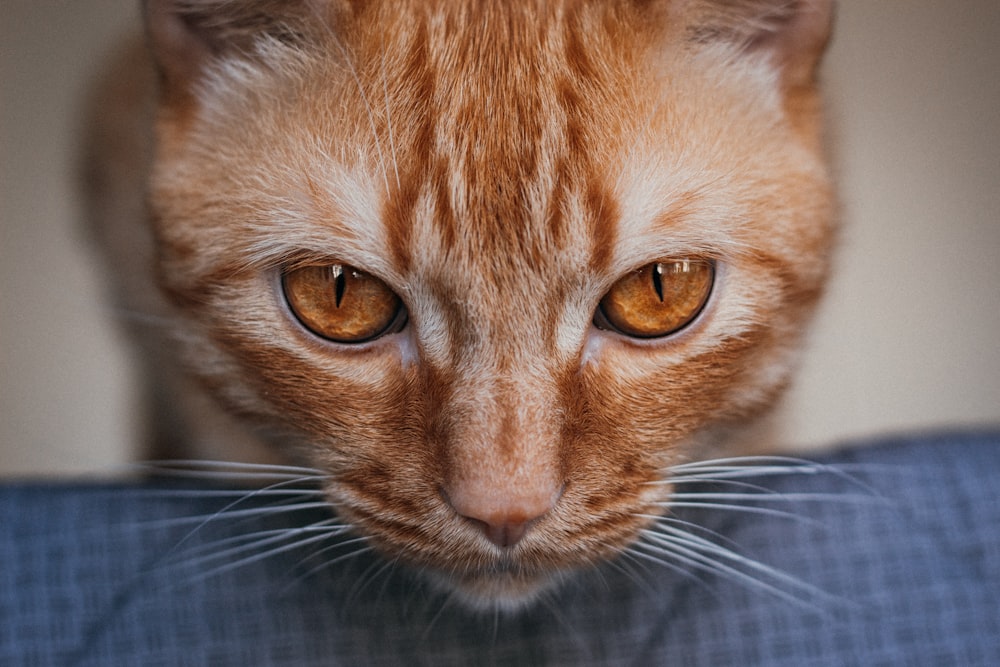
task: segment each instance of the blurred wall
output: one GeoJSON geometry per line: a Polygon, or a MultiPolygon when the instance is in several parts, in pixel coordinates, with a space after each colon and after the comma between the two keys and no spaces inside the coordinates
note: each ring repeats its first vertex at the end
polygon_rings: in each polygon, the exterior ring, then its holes
{"type": "MultiPolygon", "coordinates": [[[[813,447],[846,438],[893,431],[959,425],[1000,424],[1000,75],[1000,4],[994,0],[843,0],[826,70],[845,215],[837,273],[817,323],[801,376],[779,414],[781,436],[789,442],[813,447]]],[[[82,236],[71,174],[79,102],[88,80],[115,39],[138,21],[137,0],[4,0],[0,43],[0,474],[44,474],[107,470],[132,455],[136,410],[129,358],[101,299],[100,278],[82,236]]]]}

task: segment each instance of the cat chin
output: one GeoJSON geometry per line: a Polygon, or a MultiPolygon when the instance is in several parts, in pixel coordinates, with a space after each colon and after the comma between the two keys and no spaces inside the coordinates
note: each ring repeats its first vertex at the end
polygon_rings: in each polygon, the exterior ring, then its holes
{"type": "Polygon", "coordinates": [[[486,613],[515,613],[531,606],[547,593],[553,590],[570,577],[571,573],[566,571],[528,572],[503,571],[475,573],[447,573],[431,570],[424,570],[423,574],[433,587],[471,610],[486,613]]]}

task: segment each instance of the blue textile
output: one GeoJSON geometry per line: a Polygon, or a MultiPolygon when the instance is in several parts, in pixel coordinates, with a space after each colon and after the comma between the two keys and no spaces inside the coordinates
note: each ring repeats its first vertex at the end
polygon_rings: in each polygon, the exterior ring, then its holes
{"type": "MultiPolygon", "coordinates": [[[[629,557],[578,578],[536,607],[515,616],[476,615],[428,591],[420,579],[365,552],[321,568],[307,546],[214,572],[257,551],[241,553],[239,536],[297,526],[324,518],[324,510],[218,518],[197,529],[176,518],[214,514],[229,500],[175,493],[176,487],[151,482],[133,485],[9,484],[0,487],[0,665],[711,665],[788,665],[1000,665],[1000,434],[963,434],[901,439],[843,450],[817,459],[831,469],[814,475],[775,475],[752,483],[785,496],[787,504],[761,503],[799,517],[694,508],[682,516],[705,527],[703,534],[818,590],[811,591],[762,571],[755,577],[773,584],[773,592],[715,572],[684,572],[629,557]],[[844,500],[808,501],[803,494],[840,494],[844,500]]],[[[343,544],[325,553],[328,561],[354,548],[343,544]]],[[[240,508],[264,507],[265,499],[249,499],[240,508]]],[[[752,572],[754,567],[730,560],[735,571],[752,572]]]]}

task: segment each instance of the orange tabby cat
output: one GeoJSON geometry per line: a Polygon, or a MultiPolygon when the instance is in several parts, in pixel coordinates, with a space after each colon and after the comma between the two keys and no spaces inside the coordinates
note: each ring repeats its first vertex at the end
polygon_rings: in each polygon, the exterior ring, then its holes
{"type": "Polygon", "coordinates": [[[148,0],[145,17],[160,90],[153,103],[151,70],[134,50],[110,79],[98,111],[88,159],[91,215],[118,270],[121,302],[137,323],[157,385],[161,441],[174,452],[305,462],[327,475],[326,496],[339,513],[384,552],[423,569],[474,604],[517,606],[563,575],[623,551],[662,512],[668,467],[724,449],[728,436],[756,420],[784,388],[827,271],[834,205],[822,148],[816,72],[833,13],[830,0],[302,0],[148,0]]]}

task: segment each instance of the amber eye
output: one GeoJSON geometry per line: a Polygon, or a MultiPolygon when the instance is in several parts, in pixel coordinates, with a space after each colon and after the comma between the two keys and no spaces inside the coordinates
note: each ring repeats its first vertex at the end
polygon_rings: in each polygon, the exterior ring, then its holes
{"type": "Polygon", "coordinates": [[[652,263],[630,273],[617,281],[602,299],[594,321],[596,327],[616,331],[635,338],[652,338],[665,336],[678,331],[694,320],[707,302],[714,282],[714,264],[707,260],[677,260],[652,263]]]}
{"type": "Polygon", "coordinates": [[[282,285],[286,300],[299,322],[318,336],[340,343],[360,343],[401,330],[406,320],[406,313],[399,297],[380,279],[345,265],[334,264],[322,266],[309,266],[287,270],[282,277],[282,285]]]}

